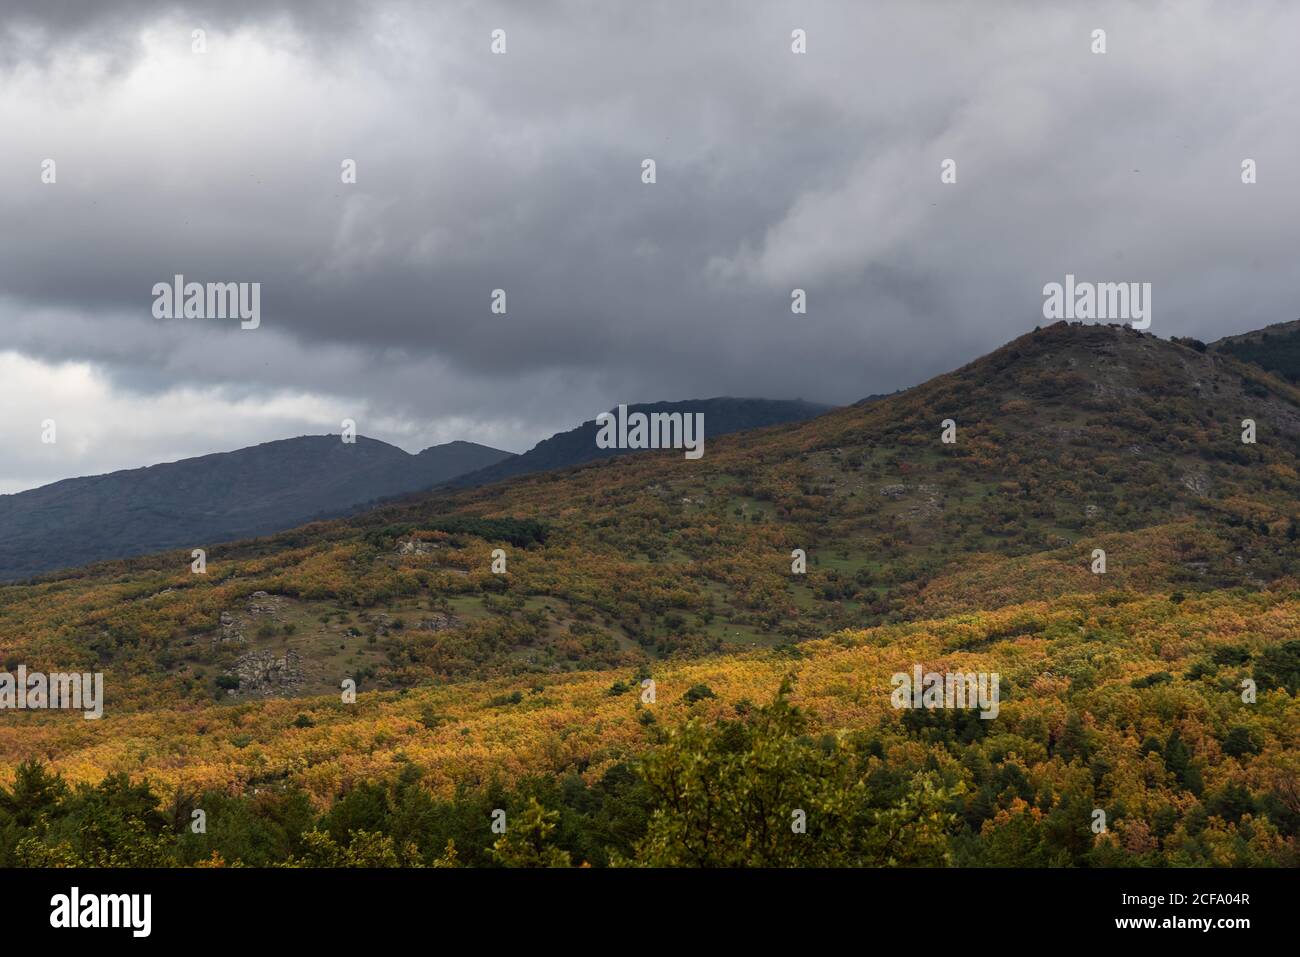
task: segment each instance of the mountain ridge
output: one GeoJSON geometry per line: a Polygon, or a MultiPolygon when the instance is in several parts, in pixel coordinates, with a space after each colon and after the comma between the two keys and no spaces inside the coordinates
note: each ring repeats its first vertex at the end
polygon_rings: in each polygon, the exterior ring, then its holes
{"type": "Polygon", "coordinates": [[[1300,383],[1300,319],[1273,324],[1260,329],[1221,338],[1209,344],[1207,349],[1215,353],[1230,355],[1244,362],[1249,362],[1294,384],[1300,383]]]}
{"type": "MultiPolygon", "coordinates": [[[[306,522],[351,515],[383,500],[406,497],[449,482],[476,487],[539,471],[569,468],[636,450],[597,448],[594,420],[544,439],[523,456],[464,441],[454,441],[412,453],[365,436],[344,444],[337,435],[301,436],[130,469],[60,480],[37,488],[0,497],[0,582],[183,546],[201,547],[276,533],[306,522]],[[309,489],[267,473],[303,472],[316,478],[309,489]],[[243,492],[204,498],[201,484],[217,487],[247,486],[243,492]],[[177,482],[192,494],[176,498],[177,482]]],[[[712,399],[634,405],[633,410],[704,412],[709,436],[805,419],[834,407],[801,401],[721,397],[712,399]]]]}
{"type": "MultiPolygon", "coordinates": [[[[685,653],[736,641],[798,641],[849,626],[873,625],[975,609],[991,589],[1004,605],[1072,590],[1233,587],[1274,580],[1290,571],[1300,488],[1300,390],[1247,363],[1124,327],[1060,323],[1024,335],[961,368],[875,402],[841,407],[811,419],[716,437],[699,462],[651,451],[601,459],[579,467],[522,475],[492,486],[436,488],[394,499],[359,514],[222,546],[223,565],[283,569],[235,576],[246,587],[367,606],[409,593],[494,596],[512,590],[555,597],[551,636],[595,619],[601,638],[577,659],[685,653]],[[511,585],[487,569],[485,555],[509,545],[511,585]],[[1099,543],[1113,554],[1107,575],[1089,573],[1090,555],[1099,543]],[[799,547],[809,556],[806,576],[791,577],[789,553],[799,547]],[[1241,421],[1250,416],[1258,425],[1258,444],[1243,444],[1241,421]],[[940,440],[946,418],[955,422],[956,443],[940,440]]],[[[473,634],[492,650],[470,655],[444,673],[517,666],[511,613],[494,608],[473,634]]],[[[87,585],[104,574],[155,577],[189,565],[169,553],[87,571],[87,585]]],[[[185,577],[186,590],[203,594],[206,584],[185,577]]]]}
{"type": "MultiPolygon", "coordinates": [[[[628,413],[702,413],[705,418],[705,439],[737,432],[800,421],[831,411],[836,407],[802,400],[778,400],[732,397],[633,404],[627,406],[628,413]]],[[[454,478],[448,484],[454,487],[470,487],[491,484],[511,478],[541,472],[575,467],[637,451],[633,449],[599,448],[596,441],[598,429],[594,417],[569,430],[554,434],[518,456],[454,478]]]]}
{"type": "Polygon", "coordinates": [[[37,488],[0,497],[0,580],[186,545],[200,547],[276,531],[315,519],[338,516],[382,499],[435,486],[450,477],[502,459],[513,454],[460,440],[412,453],[363,435],[345,444],[337,434],[280,439],[248,447],[96,475],[65,479],[37,488]]]}

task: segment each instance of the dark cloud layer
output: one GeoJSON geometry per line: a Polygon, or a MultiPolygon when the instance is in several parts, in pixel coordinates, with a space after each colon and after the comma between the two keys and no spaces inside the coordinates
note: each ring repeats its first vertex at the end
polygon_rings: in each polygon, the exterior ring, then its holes
{"type": "Polygon", "coordinates": [[[1293,47],[1300,11],[1287,4],[1173,6],[984,4],[219,3],[55,2],[10,2],[0,37],[0,121],[7,133],[0,164],[0,348],[24,359],[24,416],[58,405],[80,452],[31,451],[31,423],[8,421],[0,491],[48,478],[271,438],[274,428],[324,431],[341,410],[354,410],[363,432],[412,448],[457,436],[517,448],[618,402],[733,394],[844,402],[911,384],[962,363],[1041,321],[1042,285],[1065,276],[1153,283],[1155,333],[1214,337],[1298,315],[1291,257],[1300,231],[1293,167],[1299,152],[1293,47]],[[178,272],[192,279],[262,282],[262,328],[153,319],[150,288],[178,272]],[[90,405],[119,409],[118,443],[77,425],[90,405]],[[73,399],[59,363],[79,363],[90,400],[73,399]],[[160,440],[168,414],[192,423],[192,441],[160,440]],[[791,288],[808,290],[809,315],[790,315],[791,288]],[[508,315],[489,313],[492,289],[507,290],[508,315]],[[789,52],[793,28],[808,30],[808,54],[789,52]],[[1108,53],[1089,52],[1091,30],[1107,29],[1108,53]],[[957,184],[940,184],[940,161],[957,160],[957,184]],[[58,184],[40,183],[42,159],[57,160],[58,184]],[[1245,157],[1259,162],[1259,183],[1240,183],[1245,157]],[[494,28],[506,30],[508,54],[489,53],[494,28]],[[358,183],[339,182],[344,158],[357,160],[358,183]],[[656,159],[658,183],[641,184],[643,158],[656,159]],[[191,53],[192,29],[207,30],[207,53],[191,53]]]}

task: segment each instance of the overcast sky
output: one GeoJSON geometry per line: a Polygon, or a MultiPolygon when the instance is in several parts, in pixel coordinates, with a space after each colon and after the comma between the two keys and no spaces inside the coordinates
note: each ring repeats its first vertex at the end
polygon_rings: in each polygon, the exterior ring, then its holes
{"type": "Polygon", "coordinates": [[[252,0],[198,2],[5,0],[0,25],[0,492],[306,433],[338,432],[341,420],[410,451],[459,438],[517,451],[618,403],[732,395],[844,402],[910,385],[960,365],[1042,322],[1043,284],[1064,278],[1153,283],[1152,333],[1210,338],[1300,317],[1295,256],[1300,246],[1300,4],[1188,3],[1157,4],[693,2],[364,3],[252,0]],[[261,282],[261,327],[243,331],[237,321],[154,318],[152,287],[178,273],[193,281],[261,282]],[[791,288],[807,289],[808,315],[791,315],[791,288]],[[1241,184],[1242,159],[1258,162],[1258,183],[1241,184]],[[494,288],[507,291],[507,315],[489,311],[494,288]],[[57,443],[40,443],[42,420],[56,420],[57,443]],[[793,29],[807,31],[807,54],[791,53],[793,29]],[[957,183],[940,183],[940,164],[955,159],[957,183]],[[642,183],[642,159],[656,160],[657,183],[642,183]],[[506,54],[490,52],[492,30],[505,30],[506,54]],[[343,160],[356,160],[357,183],[341,183],[343,160]],[[1106,30],[1106,54],[1091,53],[1095,28],[1106,30]],[[193,30],[206,30],[206,53],[193,52],[193,30]],[[43,160],[55,160],[56,182],[42,183],[43,160]]]}

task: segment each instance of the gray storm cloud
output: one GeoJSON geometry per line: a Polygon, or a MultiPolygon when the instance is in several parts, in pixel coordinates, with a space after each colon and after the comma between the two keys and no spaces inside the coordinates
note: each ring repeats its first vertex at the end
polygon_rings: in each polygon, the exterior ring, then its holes
{"type": "Polygon", "coordinates": [[[654,4],[42,3],[9,3],[0,36],[0,348],[22,371],[24,416],[58,405],[70,426],[92,414],[67,382],[68,369],[121,418],[115,431],[88,429],[75,459],[32,448],[37,425],[10,414],[1,426],[0,492],[46,480],[329,428],[340,411],[359,410],[360,431],[411,448],[459,437],[517,449],[618,403],[732,394],[845,402],[912,384],[960,364],[1041,322],[1042,285],[1065,276],[1153,283],[1155,334],[1212,337],[1298,316],[1291,259],[1300,225],[1293,167],[1299,152],[1293,47],[1300,10],[1288,4],[1051,7],[1027,4],[654,4]],[[262,283],[262,328],[152,318],[150,288],[178,273],[195,280],[262,283]],[[809,315],[790,314],[791,288],[807,289],[809,315]],[[1259,183],[1242,186],[1240,162],[1257,160],[1259,183]],[[508,315],[489,312],[494,288],[507,290],[508,315]],[[1107,30],[1108,53],[1089,52],[1093,29],[1107,30]],[[792,29],[807,30],[808,53],[790,52],[792,29]],[[489,52],[491,30],[506,30],[507,54],[489,52]],[[955,159],[957,183],[940,184],[940,162],[955,159]],[[658,164],[654,186],[639,179],[645,157],[658,164]],[[356,160],[357,183],[339,181],[343,160],[356,160]],[[57,161],[57,183],[40,182],[44,159],[57,161]],[[192,30],[206,30],[206,53],[192,53],[192,30]]]}

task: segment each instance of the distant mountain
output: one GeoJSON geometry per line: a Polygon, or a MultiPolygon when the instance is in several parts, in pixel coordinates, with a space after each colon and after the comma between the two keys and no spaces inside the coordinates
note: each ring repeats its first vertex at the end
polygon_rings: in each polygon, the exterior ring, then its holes
{"type": "Polygon", "coordinates": [[[1243,361],[1250,362],[1293,383],[1300,383],[1300,319],[1268,326],[1262,329],[1234,336],[1225,337],[1209,345],[1209,350],[1233,356],[1243,361]]]}
{"type": "Polygon", "coordinates": [[[890,397],[890,396],[901,394],[904,390],[900,389],[892,393],[871,394],[853,403],[853,406],[860,407],[868,405],[890,397]]]}
{"type": "MultiPolygon", "coordinates": [[[[628,413],[704,413],[706,450],[709,438],[741,431],[806,420],[830,411],[835,407],[801,400],[776,400],[721,397],[711,399],[629,405],[628,413]]],[[[480,486],[518,476],[580,465],[602,459],[637,451],[633,449],[601,449],[596,444],[598,428],[594,418],[577,427],[544,440],[525,453],[453,479],[449,484],[456,487],[480,486]]]]}
{"type": "Polygon", "coordinates": [[[431,488],[457,475],[514,457],[511,453],[460,441],[428,448],[415,456],[381,441],[359,437],[354,444],[344,444],[338,436],[306,436],[154,466],[66,480],[21,493],[0,496],[0,581],[112,558],[122,558],[175,547],[197,547],[270,533],[320,518],[340,516],[379,499],[431,488]]]}

